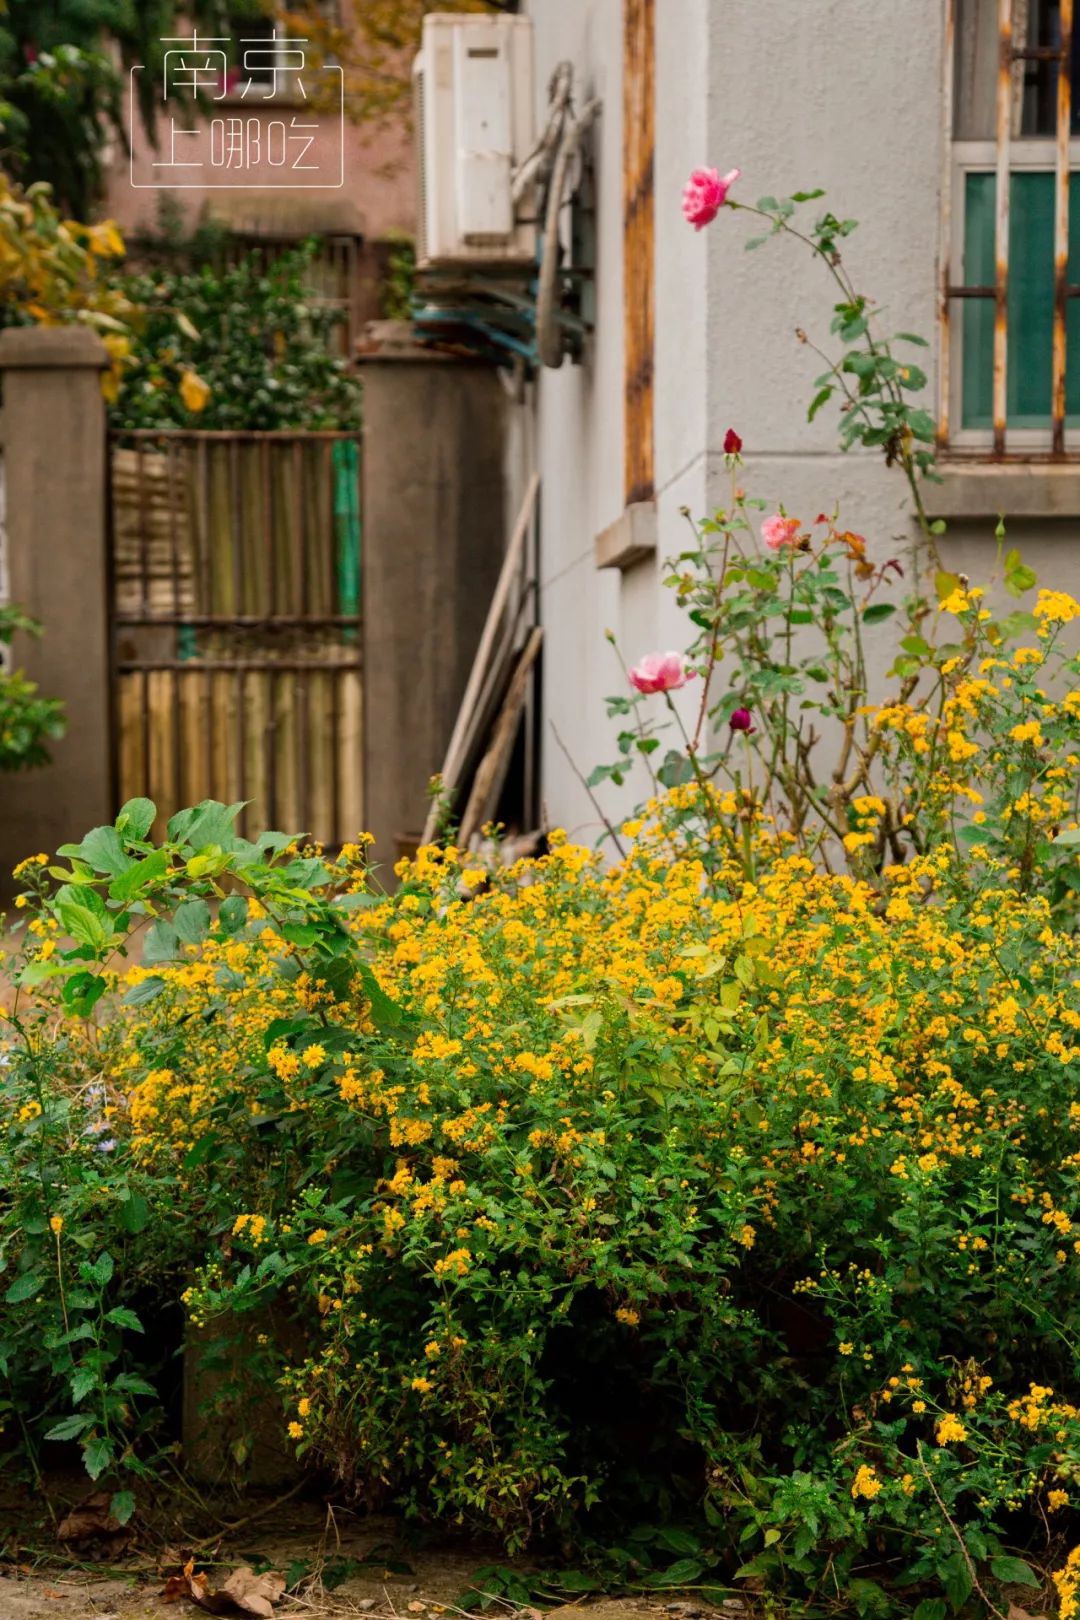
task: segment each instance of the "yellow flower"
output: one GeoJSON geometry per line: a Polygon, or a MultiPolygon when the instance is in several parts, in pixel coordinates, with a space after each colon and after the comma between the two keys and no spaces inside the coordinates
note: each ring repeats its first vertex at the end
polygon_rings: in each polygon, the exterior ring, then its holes
{"type": "Polygon", "coordinates": [[[854,1347],[852,1342],[846,1341],[840,1343],[839,1347],[839,1354],[846,1356],[850,1356],[853,1352],[854,1347]]]}
{"type": "Polygon", "coordinates": [[[1049,1492],[1047,1499],[1048,1507],[1051,1512],[1057,1511],[1069,1505],[1069,1495],[1067,1491],[1060,1489],[1054,1489],[1049,1492]]]}
{"type": "Polygon", "coordinates": [[[297,1407],[298,1417],[305,1418],[310,1414],[311,1406],[310,1398],[304,1397],[299,1400],[297,1407]]]}
{"type": "Polygon", "coordinates": [[[859,1467],[851,1487],[851,1494],[854,1499],[861,1497],[871,1500],[879,1494],[882,1488],[882,1482],[877,1478],[875,1470],[872,1466],[864,1464],[859,1467]]]}
{"type": "Polygon", "coordinates": [[[936,1437],[938,1444],[942,1446],[951,1442],[963,1442],[967,1436],[967,1431],[956,1415],[951,1413],[945,1415],[939,1422],[936,1429],[936,1437]]]}
{"type": "Polygon", "coordinates": [[[310,1068],[316,1068],[325,1062],[327,1054],[325,1048],[316,1042],[305,1049],[302,1055],[303,1063],[310,1068]]]}
{"type": "Polygon", "coordinates": [[[300,1439],[304,1433],[304,1429],[302,1424],[294,1420],[289,1423],[287,1431],[290,1438],[295,1439],[300,1439]]]}
{"type": "Polygon", "coordinates": [[[328,1236],[327,1230],[322,1228],[316,1228],[309,1236],[307,1240],[309,1245],[316,1245],[325,1241],[328,1236]]]}
{"type": "Polygon", "coordinates": [[[429,1378],[422,1376],[417,1376],[412,1378],[410,1386],[413,1390],[422,1393],[426,1393],[430,1391],[433,1386],[432,1382],[429,1378]]]}
{"type": "Polygon", "coordinates": [[[48,1222],[51,1230],[55,1235],[59,1235],[64,1224],[62,1215],[53,1215],[48,1222]]]}
{"type": "Polygon", "coordinates": [[[621,1307],[616,1310],[615,1315],[617,1320],[627,1326],[637,1326],[640,1321],[640,1316],[638,1312],[631,1308],[621,1307]]]}

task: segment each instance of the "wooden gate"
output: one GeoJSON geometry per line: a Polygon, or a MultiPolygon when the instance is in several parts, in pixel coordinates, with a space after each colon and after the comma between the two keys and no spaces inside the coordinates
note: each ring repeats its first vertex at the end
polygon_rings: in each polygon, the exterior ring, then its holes
{"type": "Polygon", "coordinates": [[[159,806],[159,832],[174,810],[207,798],[249,802],[238,825],[249,836],[268,826],[309,835],[334,848],[362,829],[361,531],[359,438],[350,432],[117,432],[112,441],[111,595],[116,797],[148,796],[159,806]]]}

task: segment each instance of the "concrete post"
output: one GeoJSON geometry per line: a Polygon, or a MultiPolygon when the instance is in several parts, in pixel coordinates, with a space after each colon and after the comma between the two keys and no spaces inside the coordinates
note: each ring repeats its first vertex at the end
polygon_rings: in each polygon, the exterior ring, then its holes
{"type": "Polygon", "coordinates": [[[375,837],[374,855],[387,882],[395,859],[416,837],[426,818],[428,782],[442,764],[497,580],[505,541],[504,440],[507,412],[506,394],[492,367],[439,356],[410,343],[408,325],[378,323],[375,345],[364,355],[363,542],[365,746],[364,802],[366,827],[375,837]]]}
{"type": "Polygon", "coordinates": [[[101,374],[109,359],[98,337],[81,327],[10,329],[0,333],[9,597],[44,624],[43,639],[16,638],[12,661],[38,683],[43,694],[64,700],[68,732],[51,747],[52,764],[38,769],[0,775],[0,895],[9,891],[10,870],[17,861],[37,851],[53,852],[57,845],[112,817],[106,542],[107,441],[101,374]]]}

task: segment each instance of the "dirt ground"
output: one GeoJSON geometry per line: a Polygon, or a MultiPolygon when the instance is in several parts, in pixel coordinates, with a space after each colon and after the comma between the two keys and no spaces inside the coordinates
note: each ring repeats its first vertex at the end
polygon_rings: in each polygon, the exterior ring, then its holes
{"type": "MultiPolygon", "coordinates": [[[[41,1504],[8,1489],[0,1493],[0,1620],[195,1620],[206,1611],[187,1598],[165,1603],[161,1595],[169,1577],[179,1575],[187,1558],[195,1557],[195,1570],[208,1572],[212,1590],[221,1587],[232,1569],[243,1566],[288,1577],[293,1589],[273,1605],[274,1620],[305,1616],[317,1620],[463,1620],[462,1603],[485,1566],[507,1564],[497,1550],[429,1540],[421,1550],[407,1544],[393,1521],[358,1517],[346,1509],[296,1501],[261,1513],[245,1502],[222,1511],[220,1523],[248,1521],[221,1536],[207,1536],[199,1515],[171,1506],[134,1523],[134,1536],[128,1549],[102,1548],[89,1543],[67,1551],[56,1541],[54,1522],[70,1505],[74,1492],[41,1504]]],[[[692,1620],[701,1613],[718,1615],[744,1606],[730,1601],[721,1610],[703,1609],[667,1594],[662,1598],[589,1599],[548,1610],[572,1620],[579,1612],[589,1620],[692,1620]]],[[[504,1620],[540,1620],[539,1611],[499,1600],[490,1612],[504,1620]]],[[[243,1610],[221,1610],[242,1617],[243,1610]]]]}

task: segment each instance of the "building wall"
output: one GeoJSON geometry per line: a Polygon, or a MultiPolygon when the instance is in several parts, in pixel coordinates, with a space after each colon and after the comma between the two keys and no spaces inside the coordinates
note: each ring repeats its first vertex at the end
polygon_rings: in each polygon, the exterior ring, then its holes
{"type": "MultiPolygon", "coordinates": [[[[317,231],[362,235],[372,244],[391,233],[415,231],[415,173],[411,132],[401,123],[360,125],[324,109],[308,113],[304,107],[264,100],[257,85],[246,100],[232,99],[214,106],[215,114],[257,116],[264,123],[296,113],[319,125],[305,163],[336,162],[337,148],[343,143],[345,185],[336,190],[236,188],[215,183],[228,175],[223,171],[207,171],[207,185],[168,192],[192,226],[206,210],[240,230],[285,235],[317,231]]],[[[158,150],[138,118],[128,131],[131,155],[117,142],[110,167],[105,208],[126,233],[155,229],[162,192],[151,188],[155,177],[154,163],[168,157],[168,150],[158,150]]],[[[159,120],[158,142],[167,141],[167,118],[159,120]]],[[[176,23],[178,33],[190,32],[190,24],[176,23]]]]}
{"type": "MultiPolygon", "coordinates": [[[[699,517],[730,498],[721,445],[728,426],[744,437],[748,491],[809,521],[839,503],[845,525],[863,534],[881,559],[901,551],[911,534],[906,484],[877,454],[839,452],[837,410],[828,407],[809,425],[805,414],[823,363],[794,334],[798,326],[827,350],[834,293],[826,270],[786,238],[744,251],[757,222],[726,210],[708,230],[696,234],[681,217],[681,188],[692,167],[742,168],[736,201],[823,186],[826,206],[860,222],[844,253],[856,283],[886,308],[889,329],[919,332],[936,345],[918,356],[932,375],[922,400],[935,411],[940,181],[945,159],[941,126],[945,1],[804,0],[657,0],[656,211],[656,411],[658,555],[621,574],[593,567],[593,539],[622,509],[621,58],[621,0],[527,0],[537,26],[539,91],[554,61],[569,56],[583,86],[605,98],[598,136],[599,246],[598,331],[586,365],[539,378],[537,447],[543,486],[543,611],[547,640],[544,778],[548,815],[586,835],[597,817],[549,732],[554,719],[583,771],[614,754],[602,699],[622,681],[602,629],[614,629],[630,662],[644,651],[684,645],[683,627],[661,582],[661,560],[683,546],[683,506],[699,517]]],[[[986,579],[994,566],[993,513],[1033,482],[1024,468],[988,469],[977,478],[978,521],[953,520],[940,548],[946,564],[986,579]]],[[[1075,548],[1076,518],[1016,520],[1008,532],[1041,576],[1080,593],[1080,549],[1075,548]]],[[[1059,507],[1080,515],[1075,482],[1065,480],[1059,507]]],[[[640,796],[636,787],[606,800],[613,815],[640,796]]],[[[948,514],[957,507],[948,490],[929,496],[948,514]]],[[[882,642],[877,667],[886,668],[891,652],[882,642]]]]}

